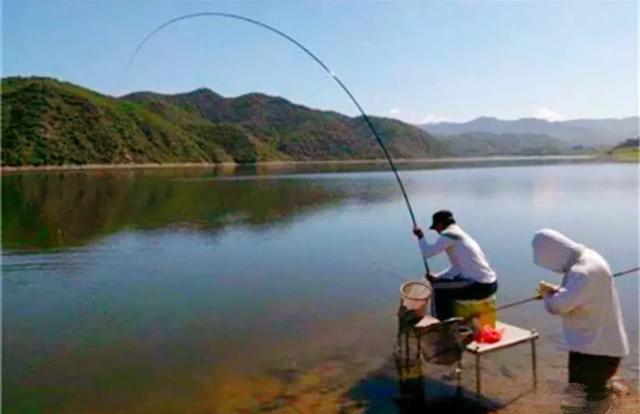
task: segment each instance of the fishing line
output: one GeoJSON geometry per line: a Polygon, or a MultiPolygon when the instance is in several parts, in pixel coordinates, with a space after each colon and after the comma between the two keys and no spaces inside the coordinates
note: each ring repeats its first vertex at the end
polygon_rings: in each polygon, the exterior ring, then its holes
{"type": "Polygon", "coordinates": [[[385,273],[385,275],[393,278],[397,280],[403,280],[401,281],[406,282],[411,281],[398,273],[386,267],[379,265],[374,265],[372,269],[381,270],[387,273],[385,273]]]}
{"type": "MultiPolygon", "coordinates": [[[[278,29],[260,21],[250,18],[235,14],[220,12],[200,12],[185,15],[174,18],[158,26],[148,33],[135,49],[127,64],[125,72],[125,78],[135,59],[143,47],[155,34],[172,25],[181,21],[204,17],[214,17],[234,19],[240,21],[252,24],[270,31],[276,34],[292,43],[304,52],[320,66],[337,84],[347,95],[356,107],[380,146],[400,188],[414,228],[417,228],[416,218],[403,183],[393,160],[385,144],[369,118],[356,98],[336,74],[318,57],[305,46],[294,38],[278,29]]],[[[426,258],[421,254],[427,274],[429,272],[429,266],[426,258]]]]}

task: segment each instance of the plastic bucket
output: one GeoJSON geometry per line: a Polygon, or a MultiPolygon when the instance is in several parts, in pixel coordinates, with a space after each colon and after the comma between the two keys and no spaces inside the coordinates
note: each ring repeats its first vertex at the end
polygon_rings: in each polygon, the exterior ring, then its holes
{"type": "Polygon", "coordinates": [[[480,300],[458,300],[454,301],[454,312],[455,316],[463,318],[473,318],[476,328],[479,329],[487,325],[488,325],[495,329],[496,323],[496,296],[494,295],[488,298],[480,300]]]}
{"type": "Polygon", "coordinates": [[[424,282],[410,281],[403,283],[400,289],[401,299],[402,304],[406,309],[417,311],[420,313],[425,313],[425,308],[431,296],[432,290],[431,286],[424,282]]]}

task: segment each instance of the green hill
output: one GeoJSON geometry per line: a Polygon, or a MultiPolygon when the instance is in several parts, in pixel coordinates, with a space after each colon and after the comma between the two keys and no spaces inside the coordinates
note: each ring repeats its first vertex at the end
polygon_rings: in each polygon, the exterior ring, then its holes
{"type": "MultiPolygon", "coordinates": [[[[163,95],[150,92],[135,93],[119,98],[110,97],[76,85],[47,78],[13,78],[2,79],[2,165],[20,166],[33,165],[201,162],[233,162],[243,163],[278,160],[339,160],[381,158],[383,154],[362,119],[349,117],[333,112],[320,111],[294,104],[282,98],[258,94],[249,94],[234,98],[226,98],[206,89],[175,95],[163,95]]],[[[446,146],[420,129],[396,120],[381,118],[372,118],[394,158],[416,158],[435,157],[448,154],[446,146]]]]}
{"type": "Polygon", "coordinates": [[[453,155],[462,157],[471,156],[491,156],[514,155],[526,156],[527,155],[551,155],[569,152],[569,146],[561,142],[558,138],[542,134],[518,133],[513,133],[497,134],[481,132],[473,132],[455,135],[439,136],[437,137],[448,145],[450,150],[453,155]]]}
{"type": "Polygon", "coordinates": [[[629,162],[640,162],[640,138],[631,138],[621,142],[609,150],[606,154],[608,158],[616,161],[629,162]]]}

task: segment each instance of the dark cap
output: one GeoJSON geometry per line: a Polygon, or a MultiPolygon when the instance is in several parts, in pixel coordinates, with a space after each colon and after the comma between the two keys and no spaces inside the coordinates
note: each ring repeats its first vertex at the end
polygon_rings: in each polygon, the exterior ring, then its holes
{"type": "Polygon", "coordinates": [[[437,224],[449,225],[455,223],[455,220],[451,211],[447,210],[440,210],[433,214],[432,219],[432,224],[429,229],[434,229],[437,224]]]}

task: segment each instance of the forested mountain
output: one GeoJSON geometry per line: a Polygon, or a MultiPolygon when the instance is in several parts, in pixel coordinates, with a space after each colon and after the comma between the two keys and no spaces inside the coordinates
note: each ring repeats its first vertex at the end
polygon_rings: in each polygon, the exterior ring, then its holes
{"type": "MultiPolygon", "coordinates": [[[[170,95],[151,92],[138,92],[120,97],[112,97],[69,83],[42,77],[11,77],[2,80],[2,164],[7,166],[206,162],[213,163],[227,162],[246,163],[273,161],[355,160],[383,158],[383,154],[363,119],[306,107],[281,98],[253,92],[237,97],[224,97],[208,89],[198,89],[190,92],[170,95]]],[[[370,117],[393,157],[399,159],[414,159],[447,156],[534,155],[564,154],[602,146],[612,146],[628,138],[637,137],[638,117],[615,120],[581,120],[553,122],[533,118],[508,121],[484,117],[465,123],[448,123],[428,124],[418,127],[390,118],[370,117]]]]}
{"type": "MultiPolygon", "coordinates": [[[[333,112],[321,111],[294,104],[282,98],[253,93],[234,98],[225,98],[205,88],[182,94],[165,95],[148,92],[135,93],[119,98],[107,96],[76,85],[47,78],[14,78],[2,80],[2,165],[41,165],[194,162],[235,162],[242,163],[279,160],[337,160],[382,158],[382,152],[362,119],[350,117],[333,112]]],[[[373,117],[373,122],[395,158],[424,158],[448,155],[446,146],[417,127],[392,119],[373,117]]]]}

